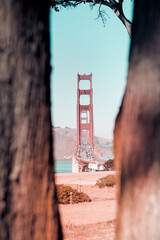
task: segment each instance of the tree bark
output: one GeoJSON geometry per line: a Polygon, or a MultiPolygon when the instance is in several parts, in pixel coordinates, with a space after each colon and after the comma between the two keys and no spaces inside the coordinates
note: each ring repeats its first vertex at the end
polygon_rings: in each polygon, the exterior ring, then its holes
{"type": "Polygon", "coordinates": [[[160,239],[160,230],[159,226],[160,218],[160,146],[160,30],[160,2],[157,0],[135,0],[134,19],[132,29],[132,34],[127,85],[123,102],[119,115],[116,121],[115,134],[115,155],[120,164],[117,165],[121,172],[120,177],[118,200],[119,207],[117,219],[117,240],[139,240],[137,239],[147,240],[153,239],[156,240],[160,239]]]}
{"type": "Polygon", "coordinates": [[[50,96],[49,81],[50,77],[49,30],[49,2],[42,0],[0,0],[0,61],[1,65],[0,70],[0,132],[1,136],[0,143],[0,213],[1,220],[0,227],[0,239],[3,240],[34,240],[32,239],[41,240],[62,239],[58,208],[56,203],[52,152],[52,140],[50,110],[50,96]]]}

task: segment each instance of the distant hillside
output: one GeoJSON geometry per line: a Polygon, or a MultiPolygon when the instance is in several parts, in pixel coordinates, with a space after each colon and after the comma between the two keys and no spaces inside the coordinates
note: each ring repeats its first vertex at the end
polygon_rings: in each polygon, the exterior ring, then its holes
{"type": "MultiPolygon", "coordinates": [[[[54,129],[53,127],[54,137],[54,155],[55,159],[71,158],[73,153],[73,150],[76,144],[76,138],[77,136],[76,129],[68,128],[69,127],[64,128],[56,127],[54,129]]],[[[113,141],[109,139],[105,139],[100,137],[95,137],[95,143],[99,149],[102,158],[103,157],[111,157],[113,154],[113,141]]]]}
{"type": "Polygon", "coordinates": [[[74,146],[75,148],[76,142],[74,138],[70,132],[67,136],[67,131],[64,130],[66,129],[59,128],[55,128],[53,129],[54,135],[54,155],[55,159],[62,159],[71,156],[70,158],[72,157],[74,146]],[[60,131],[57,131],[58,130],[60,131]]]}
{"type": "Polygon", "coordinates": [[[100,137],[96,137],[95,135],[95,143],[97,146],[100,152],[101,157],[107,157],[109,158],[113,156],[113,140],[109,139],[107,139],[100,137]]]}

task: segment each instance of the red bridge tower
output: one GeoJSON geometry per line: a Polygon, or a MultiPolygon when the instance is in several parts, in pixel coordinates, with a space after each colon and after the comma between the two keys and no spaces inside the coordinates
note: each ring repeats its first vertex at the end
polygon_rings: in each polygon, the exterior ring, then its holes
{"type": "Polygon", "coordinates": [[[94,149],[95,142],[94,139],[94,133],[93,114],[93,98],[92,79],[92,74],[88,75],[83,75],[77,74],[77,146],[81,145],[82,139],[84,136],[86,139],[94,149]],[[89,105],[81,105],[80,102],[80,96],[82,95],[89,95],[90,99],[90,101],[89,105]],[[89,80],[90,82],[90,89],[80,89],[80,84],[79,84],[81,80],[89,80]]]}

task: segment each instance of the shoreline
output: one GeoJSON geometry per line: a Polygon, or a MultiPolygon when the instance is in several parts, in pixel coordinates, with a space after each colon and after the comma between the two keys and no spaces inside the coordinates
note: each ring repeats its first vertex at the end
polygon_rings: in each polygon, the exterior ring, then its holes
{"type": "Polygon", "coordinates": [[[101,172],[89,172],[71,173],[55,173],[55,183],[58,184],[66,184],[70,185],[71,184],[76,185],[74,184],[83,185],[95,185],[97,180],[100,178],[104,177],[111,174],[115,174],[115,171],[103,171],[101,172]]]}

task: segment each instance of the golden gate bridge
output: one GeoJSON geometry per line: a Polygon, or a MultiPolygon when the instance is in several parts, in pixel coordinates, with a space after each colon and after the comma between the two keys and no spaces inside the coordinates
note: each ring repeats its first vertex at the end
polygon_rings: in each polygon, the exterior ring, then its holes
{"type": "Polygon", "coordinates": [[[80,75],[78,72],[77,77],[77,140],[75,148],[73,153],[72,166],[72,172],[94,171],[103,170],[103,168],[104,160],[100,158],[100,154],[98,149],[96,145],[95,144],[94,127],[93,114],[93,99],[92,78],[92,73],[88,75],[84,74],[85,75],[80,75]],[[80,99],[82,95],[88,95],[89,97],[89,104],[86,104],[82,105],[80,101],[80,99]],[[81,89],[80,86],[80,81],[89,81],[90,85],[89,89],[81,89]]]}

